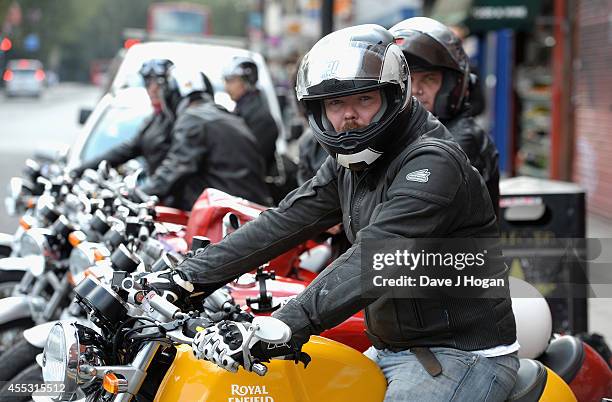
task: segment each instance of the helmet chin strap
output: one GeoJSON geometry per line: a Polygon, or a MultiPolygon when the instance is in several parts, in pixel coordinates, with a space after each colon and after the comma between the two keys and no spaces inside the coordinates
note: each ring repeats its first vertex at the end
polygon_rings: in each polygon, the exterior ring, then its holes
{"type": "Polygon", "coordinates": [[[337,154],[336,158],[339,164],[344,167],[354,170],[362,170],[366,167],[370,165],[383,154],[370,148],[364,150],[354,154],[337,154]]]}

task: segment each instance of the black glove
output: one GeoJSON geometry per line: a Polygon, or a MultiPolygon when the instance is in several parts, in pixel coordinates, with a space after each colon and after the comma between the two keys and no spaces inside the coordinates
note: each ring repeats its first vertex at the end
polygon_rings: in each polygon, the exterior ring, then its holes
{"type": "Polygon", "coordinates": [[[231,372],[236,372],[241,364],[247,371],[254,371],[260,375],[265,374],[266,369],[260,362],[269,362],[271,358],[284,358],[303,362],[306,367],[310,360],[308,355],[300,351],[300,347],[292,342],[276,344],[266,343],[253,336],[252,324],[248,322],[222,321],[198,333],[194,338],[192,345],[192,349],[196,358],[210,361],[231,372]]]}
{"type": "Polygon", "coordinates": [[[140,278],[143,287],[153,290],[161,296],[172,302],[179,300],[184,300],[192,296],[194,289],[193,284],[183,277],[181,272],[178,270],[167,269],[162,271],[154,272],[146,275],[140,278]]]}

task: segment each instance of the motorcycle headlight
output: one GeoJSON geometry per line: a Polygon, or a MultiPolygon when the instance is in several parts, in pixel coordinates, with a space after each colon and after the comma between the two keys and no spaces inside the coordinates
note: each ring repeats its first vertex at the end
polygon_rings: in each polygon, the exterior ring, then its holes
{"type": "Polygon", "coordinates": [[[36,228],[37,229],[31,229],[25,232],[22,236],[20,242],[20,252],[21,256],[36,255],[44,256],[50,248],[46,237],[44,233],[36,228]]]}
{"type": "Polygon", "coordinates": [[[42,363],[42,372],[44,381],[63,384],[64,395],[73,394],[77,391],[78,383],[79,354],[80,350],[77,330],[73,323],[61,322],[57,322],[51,330],[48,336],[46,345],[44,349],[42,363]]]}
{"type": "Polygon", "coordinates": [[[69,269],[72,275],[76,276],[95,264],[94,250],[85,243],[83,243],[72,249],[69,259],[69,269]]]}
{"type": "Polygon", "coordinates": [[[77,284],[83,279],[85,271],[89,268],[96,265],[96,263],[108,257],[111,253],[105,247],[97,243],[84,242],[80,244],[72,250],[69,259],[69,269],[74,282],[73,285],[77,284]]]}

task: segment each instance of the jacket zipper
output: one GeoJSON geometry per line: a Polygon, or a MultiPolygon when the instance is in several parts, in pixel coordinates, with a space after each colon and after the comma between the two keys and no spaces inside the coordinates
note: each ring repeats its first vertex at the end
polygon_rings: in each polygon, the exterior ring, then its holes
{"type": "Polygon", "coordinates": [[[354,237],[356,234],[353,225],[353,209],[356,199],[355,197],[360,184],[363,180],[367,172],[364,172],[364,173],[357,181],[353,189],[353,191],[350,202],[349,217],[349,227],[354,237]]]}

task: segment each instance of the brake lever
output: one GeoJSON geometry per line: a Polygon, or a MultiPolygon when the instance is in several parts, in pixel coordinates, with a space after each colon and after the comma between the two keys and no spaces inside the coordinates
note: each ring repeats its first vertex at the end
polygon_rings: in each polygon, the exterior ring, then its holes
{"type": "Polygon", "coordinates": [[[246,370],[254,372],[260,376],[264,376],[267,372],[267,366],[253,358],[252,354],[250,352],[250,345],[251,341],[254,336],[256,331],[259,329],[259,325],[255,324],[248,328],[249,333],[246,339],[243,344],[242,348],[243,360],[243,365],[246,370]]]}

